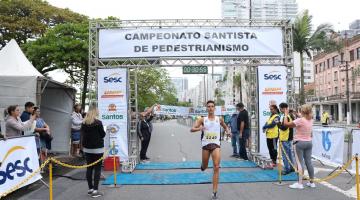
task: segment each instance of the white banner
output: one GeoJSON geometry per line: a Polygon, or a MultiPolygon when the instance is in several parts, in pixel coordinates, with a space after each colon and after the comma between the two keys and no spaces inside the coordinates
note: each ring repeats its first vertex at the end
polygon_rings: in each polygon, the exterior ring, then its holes
{"type": "Polygon", "coordinates": [[[340,166],[344,165],[343,164],[344,148],[344,139],[345,129],[341,128],[321,127],[314,127],[313,130],[313,144],[312,155],[313,157],[330,164],[336,164],[340,166]]]}
{"type": "Polygon", "coordinates": [[[183,57],[206,56],[276,56],[278,57],[283,56],[283,36],[281,28],[253,28],[228,27],[224,28],[170,28],[152,29],[148,28],[130,29],[101,29],[99,32],[99,58],[136,57],[183,57]]]}
{"type": "MultiPolygon", "coordinates": [[[[355,156],[357,153],[359,157],[360,155],[360,130],[358,129],[355,130],[353,130],[352,135],[353,139],[352,148],[352,156],[355,156]]],[[[355,171],[356,169],[356,164],[355,159],[352,163],[352,167],[351,171],[354,173],[357,171],[355,171]]]]}
{"type": "MultiPolygon", "coordinates": [[[[205,107],[194,107],[196,108],[191,107],[171,106],[165,105],[161,105],[155,109],[155,114],[166,115],[186,116],[191,115],[203,116],[207,116],[207,108],[205,107]]],[[[225,106],[216,106],[215,111],[215,115],[231,115],[236,111],[236,107],[233,105],[229,105],[225,106]]]]}
{"type": "MultiPolygon", "coordinates": [[[[5,141],[0,139],[0,145],[1,149],[0,154],[0,163],[1,161],[0,170],[0,195],[13,187],[18,184],[39,168],[39,164],[38,157],[34,135],[29,137],[14,138],[12,139],[10,138],[5,141]]],[[[39,172],[22,186],[22,187],[30,184],[42,178],[39,172]]]]}
{"type": "Polygon", "coordinates": [[[115,152],[111,151],[110,153],[119,156],[121,161],[128,160],[128,118],[127,85],[127,70],[123,68],[111,68],[109,69],[98,69],[98,99],[99,113],[100,119],[103,123],[106,128],[106,131],[109,135],[109,143],[106,142],[106,148],[110,148],[114,142],[115,144],[115,152]]]}
{"type": "Polygon", "coordinates": [[[283,102],[287,102],[287,72],[285,66],[258,66],[258,86],[259,120],[260,152],[261,154],[269,156],[266,140],[266,134],[262,132],[262,127],[264,126],[271,114],[269,108],[270,102],[274,102],[277,106],[283,102]]]}

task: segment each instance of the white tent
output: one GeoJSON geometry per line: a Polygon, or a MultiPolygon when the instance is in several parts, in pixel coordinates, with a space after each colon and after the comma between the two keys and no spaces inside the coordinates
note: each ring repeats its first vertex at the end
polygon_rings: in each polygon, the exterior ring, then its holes
{"type": "MultiPolygon", "coordinates": [[[[69,140],[71,125],[71,113],[75,98],[75,89],[47,78],[42,75],[28,60],[18,45],[15,40],[11,40],[0,52],[0,112],[10,105],[18,105],[23,109],[25,102],[30,101],[41,107],[41,116],[50,127],[54,138],[52,142],[52,150],[58,152],[67,152],[69,149],[69,140]]],[[[3,121],[4,114],[0,114],[0,121],[3,121]]]]}

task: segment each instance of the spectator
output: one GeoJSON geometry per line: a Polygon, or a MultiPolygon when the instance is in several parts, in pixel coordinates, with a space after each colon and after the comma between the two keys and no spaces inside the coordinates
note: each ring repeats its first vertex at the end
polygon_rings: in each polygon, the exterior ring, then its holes
{"type": "Polygon", "coordinates": [[[280,141],[284,149],[280,151],[284,153],[283,154],[282,158],[284,165],[284,170],[281,174],[286,175],[294,171],[289,162],[293,163],[292,148],[293,132],[293,128],[291,128],[284,126],[284,118],[287,118],[288,122],[291,122],[295,119],[290,115],[292,114],[285,115],[285,109],[289,108],[288,107],[288,104],[284,103],[282,103],[279,105],[281,113],[281,116],[279,124],[279,135],[280,141]],[[285,155],[286,153],[287,157],[285,155]]]}
{"type": "Polygon", "coordinates": [[[71,136],[72,146],[71,151],[71,155],[74,156],[78,157],[79,156],[80,142],[80,133],[81,125],[83,121],[83,119],[81,111],[81,105],[79,104],[75,104],[74,106],[74,110],[71,116],[72,118],[71,136]]]}
{"type": "Polygon", "coordinates": [[[155,104],[151,108],[147,109],[147,111],[140,113],[140,120],[137,125],[137,132],[139,137],[141,141],[140,160],[143,162],[145,162],[149,160],[150,158],[146,156],[147,150],[150,142],[151,134],[152,129],[149,123],[150,123],[153,118],[153,114],[152,116],[151,114],[149,118],[146,118],[149,114],[153,112],[155,104]]]}
{"type": "Polygon", "coordinates": [[[327,126],[329,123],[329,114],[325,111],[323,111],[321,118],[321,122],[323,126],[327,126]]]}
{"type": "MultiPolygon", "coordinates": [[[[85,153],[85,157],[88,165],[89,164],[93,163],[98,160],[103,156],[104,150],[104,138],[106,134],[103,126],[101,121],[97,119],[98,114],[98,110],[96,105],[90,105],[89,110],[87,114],[84,119],[83,123],[81,125],[81,132],[83,151],[85,153]]],[[[93,166],[88,167],[86,171],[86,176],[88,184],[88,193],[91,197],[95,198],[99,197],[103,195],[103,193],[99,192],[98,188],[101,172],[101,168],[102,162],[99,162],[93,166]]]]}
{"type": "Polygon", "coordinates": [[[20,119],[21,119],[22,122],[25,122],[29,120],[31,115],[33,114],[34,110],[34,103],[32,102],[26,102],[25,105],[25,109],[21,115],[20,119]]]}
{"type": "MultiPolygon", "coordinates": [[[[290,188],[297,189],[304,189],[302,182],[304,171],[304,160],[309,174],[310,180],[306,185],[309,187],[314,188],[316,187],[313,181],[314,177],[314,168],[311,161],[312,149],[312,128],[313,124],[312,113],[312,109],[310,105],[302,105],[301,111],[302,117],[295,120],[290,123],[287,118],[284,118],[284,125],[288,127],[296,129],[296,133],[294,136],[294,142],[296,154],[295,155],[296,160],[298,169],[300,173],[299,174],[299,178],[297,182],[289,186],[290,188]]],[[[288,109],[285,109],[285,116],[289,113],[288,109]]]]}
{"type": "Polygon", "coordinates": [[[238,120],[238,109],[237,112],[233,113],[228,123],[224,122],[230,127],[231,135],[231,140],[233,149],[233,153],[231,157],[235,157],[237,158],[239,157],[240,149],[240,145],[238,125],[237,118],[238,120]]]}
{"type": "Polygon", "coordinates": [[[263,127],[263,132],[266,133],[267,142],[267,146],[269,151],[270,157],[273,163],[273,168],[276,164],[277,154],[277,149],[276,151],[277,146],[278,134],[278,127],[277,125],[280,120],[279,115],[278,116],[279,111],[276,105],[269,105],[270,109],[271,115],[263,127]]]}
{"type": "Polygon", "coordinates": [[[40,160],[42,164],[47,158],[47,155],[49,148],[51,145],[47,144],[49,143],[51,144],[52,137],[50,132],[50,128],[40,116],[40,109],[36,107],[33,109],[35,110],[36,122],[35,132],[39,135],[39,139],[40,155],[40,160]]]}
{"type": "Polygon", "coordinates": [[[23,124],[20,118],[19,119],[20,114],[20,110],[19,106],[15,105],[14,105],[7,107],[7,111],[9,115],[6,121],[5,128],[6,126],[5,135],[7,137],[12,137],[21,136],[23,132],[24,131],[31,128],[35,119],[35,115],[30,115],[30,116],[29,120],[24,123],[23,124]]]}
{"type": "Polygon", "coordinates": [[[248,158],[246,148],[246,141],[249,140],[250,135],[249,116],[248,111],[244,108],[244,104],[242,103],[238,103],[236,106],[237,110],[239,110],[239,114],[237,120],[238,127],[239,133],[239,141],[240,147],[239,154],[240,158],[245,159],[243,160],[248,160],[248,158]]]}

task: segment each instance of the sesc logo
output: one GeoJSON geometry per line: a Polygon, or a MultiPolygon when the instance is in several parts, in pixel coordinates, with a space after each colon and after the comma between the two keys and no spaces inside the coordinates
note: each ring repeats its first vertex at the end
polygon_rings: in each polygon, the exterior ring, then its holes
{"type": "Polygon", "coordinates": [[[322,131],[322,144],[325,151],[329,151],[331,147],[331,141],[330,139],[331,131],[322,131]]]}
{"type": "Polygon", "coordinates": [[[27,157],[23,160],[17,160],[13,162],[9,162],[6,166],[4,164],[8,156],[17,150],[25,150],[25,148],[21,146],[14,146],[6,153],[4,158],[3,159],[0,164],[0,185],[5,184],[7,180],[14,180],[15,177],[23,177],[28,172],[32,174],[33,170],[29,168],[28,164],[31,158],[27,157]]]}
{"type": "Polygon", "coordinates": [[[119,73],[114,73],[108,76],[104,77],[104,83],[122,83],[122,76],[121,78],[119,73]]]}
{"type": "Polygon", "coordinates": [[[264,74],[264,79],[267,80],[281,80],[281,74],[277,74],[280,72],[276,71],[272,71],[267,74],[264,74]]]}

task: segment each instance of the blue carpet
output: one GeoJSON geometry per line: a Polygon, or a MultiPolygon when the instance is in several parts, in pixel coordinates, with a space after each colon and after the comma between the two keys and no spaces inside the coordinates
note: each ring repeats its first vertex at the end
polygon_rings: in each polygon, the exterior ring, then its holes
{"type": "MultiPolygon", "coordinates": [[[[201,164],[200,161],[188,161],[186,162],[158,162],[142,163],[137,165],[136,168],[138,170],[150,170],[169,169],[199,169],[201,164]]],[[[220,163],[221,168],[253,168],[258,166],[254,163],[250,161],[221,161],[221,165],[220,163]]],[[[209,161],[209,168],[212,168],[212,161],[209,161]]]]}
{"type": "MultiPolygon", "coordinates": [[[[126,174],[117,174],[117,184],[122,185],[166,185],[189,184],[194,184],[211,183],[212,179],[212,173],[208,172],[205,173],[199,172],[195,173],[173,173],[169,174],[157,173],[148,173],[126,174]]],[[[234,172],[221,172],[219,183],[239,183],[262,182],[276,182],[278,179],[278,172],[275,170],[257,170],[259,171],[244,172],[240,171],[234,172]]],[[[297,180],[297,176],[294,172],[290,174],[282,177],[282,181],[293,181],[297,180]]],[[[107,177],[103,184],[108,185],[114,184],[114,178],[112,174],[111,176],[107,177]]]]}

